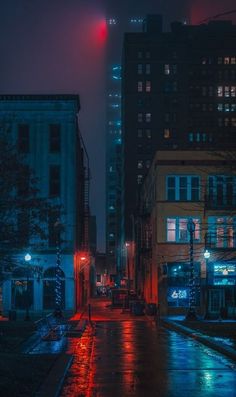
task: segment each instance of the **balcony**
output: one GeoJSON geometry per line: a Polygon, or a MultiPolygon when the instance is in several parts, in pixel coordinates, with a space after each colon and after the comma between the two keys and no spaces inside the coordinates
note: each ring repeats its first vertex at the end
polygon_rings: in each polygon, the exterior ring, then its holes
{"type": "Polygon", "coordinates": [[[232,195],[228,196],[221,196],[223,197],[215,196],[207,196],[205,200],[205,205],[206,209],[211,210],[228,210],[230,211],[235,210],[236,212],[236,195],[232,195]]]}
{"type": "Polygon", "coordinates": [[[207,233],[205,237],[205,247],[212,250],[213,249],[218,251],[222,250],[224,251],[229,250],[227,251],[235,250],[236,246],[236,237],[235,235],[231,236],[227,235],[218,235],[215,233],[207,233]]]}

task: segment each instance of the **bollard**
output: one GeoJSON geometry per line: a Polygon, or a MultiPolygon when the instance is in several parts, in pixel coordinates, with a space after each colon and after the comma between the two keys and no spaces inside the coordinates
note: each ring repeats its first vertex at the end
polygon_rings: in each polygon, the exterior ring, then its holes
{"type": "Polygon", "coordinates": [[[88,307],[88,317],[90,323],[91,321],[91,305],[89,302],[88,307]]]}

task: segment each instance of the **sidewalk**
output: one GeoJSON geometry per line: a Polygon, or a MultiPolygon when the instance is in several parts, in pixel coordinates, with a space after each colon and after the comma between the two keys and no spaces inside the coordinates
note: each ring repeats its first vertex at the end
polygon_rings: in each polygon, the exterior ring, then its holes
{"type": "Polygon", "coordinates": [[[185,321],[185,318],[182,316],[170,316],[161,318],[161,325],[168,329],[176,331],[184,334],[198,341],[235,361],[236,361],[236,320],[217,320],[208,321],[204,320],[192,321],[185,321]]]}
{"type": "MultiPolygon", "coordinates": [[[[183,316],[179,316],[175,317],[171,317],[161,318],[159,326],[181,333],[196,340],[230,358],[236,361],[236,350],[230,346],[223,345],[221,341],[214,340],[214,337],[210,336],[199,331],[199,324],[208,324],[210,328],[214,328],[212,324],[217,322],[207,322],[201,321],[197,322],[193,322],[186,324],[183,316]]],[[[154,316],[149,316],[145,315],[141,316],[135,316],[128,311],[121,308],[112,308],[110,299],[106,297],[90,299],[91,311],[91,322],[105,322],[109,321],[113,322],[130,321],[150,321],[156,328],[156,322],[154,316]]],[[[73,361],[73,355],[71,351],[63,353],[53,367],[41,388],[37,396],[50,397],[55,397],[59,395],[63,381],[69,368],[73,361]],[[57,380],[60,379],[60,384],[57,380]]],[[[89,317],[88,309],[79,312],[70,319],[71,322],[75,324],[79,324],[79,321],[88,321],[89,317]]],[[[221,324],[228,324],[229,327],[233,327],[231,322],[222,321],[221,324]]],[[[236,331],[236,321],[232,322],[236,331]]]]}

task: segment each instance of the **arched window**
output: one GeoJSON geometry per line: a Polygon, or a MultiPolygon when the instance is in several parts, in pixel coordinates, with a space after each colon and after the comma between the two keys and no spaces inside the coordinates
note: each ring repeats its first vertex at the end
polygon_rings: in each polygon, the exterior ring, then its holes
{"type": "MultiPolygon", "coordinates": [[[[43,309],[46,310],[51,310],[55,309],[55,305],[56,297],[55,293],[56,285],[56,267],[51,267],[47,269],[46,269],[43,275],[43,309]]],[[[64,309],[65,305],[65,275],[61,268],[59,272],[61,283],[61,308],[64,309]]]]}
{"type": "Polygon", "coordinates": [[[25,309],[28,305],[30,309],[33,305],[34,287],[34,280],[33,275],[27,267],[19,266],[14,269],[12,274],[11,287],[11,305],[13,309],[25,309]]]}

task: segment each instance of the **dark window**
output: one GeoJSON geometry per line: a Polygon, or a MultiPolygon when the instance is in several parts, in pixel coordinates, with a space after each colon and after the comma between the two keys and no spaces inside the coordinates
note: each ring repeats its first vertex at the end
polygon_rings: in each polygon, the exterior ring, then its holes
{"type": "Polygon", "coordinates": [[[49,174],[49,195],[52,196],[59,196],[60,194],[60,166],[56,165],[50,165],[49,174]]]}
{"type": "Polygon", "coordinates": [[[29,125],[27,124],[19,124],[18,127],[18,148],[19,152],[24,153],[28,153],[29,151],[29,125]]]}
{"type": "Polygon", "coordinates": [[[49,129],[50,127],[49,134],[49,148],[51,153],[53,153],[60,152],[61,144],[61,134],[60,125],[58,124],[50,124],[49,129]]]}
{"type": "Polygon", "coordinates": [[[25,211],[22,210],[17,216],[17,220],[18,240],[18,246],[20,247],[24,247],[28,246],[30,234],[29,232],[30,226],[30,222],[29,215],[28,211],[25,210],[25,211]]]}
{"type": "Polygon", "coordinates": [[[48,243],[49,247],[55,247],[58,245],[60,237],[58,228],[56,226],[57,222],[59,218],[59,214],[58,211],[53,211],[49,214],[48,227],[48,243]]]}
{"type": "Polygon", "coordinates": [[[27,284],[27,277],[25,274],[25,279],[13,280],[12,283],[12,292],[11,290],[12,296],[12,308],[17,309],[26,309],[27,305],[30,308],[33,304],[33,282],[32,280],[28,280],[28,287],[27,284]]]}
{"type": "Polygon", "coordinates": [[[17,181],[17,192],[18,196],[25,196],[29,195],[30,181],[30,171],[28,166],[26,165],[22,165],[20,174],[17,181]]]}

